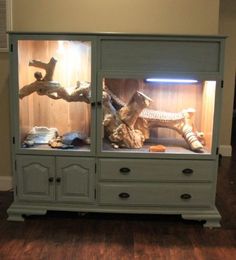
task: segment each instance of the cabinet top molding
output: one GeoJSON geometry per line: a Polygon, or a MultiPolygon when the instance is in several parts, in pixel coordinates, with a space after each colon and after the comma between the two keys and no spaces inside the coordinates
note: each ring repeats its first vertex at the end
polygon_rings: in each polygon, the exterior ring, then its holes
{"type": "Polygon", "coordinates": [[[9,31],[6,33],[10,34],[31,35],[77,35],[102,36],[106,36],[131,37],[168,37],[174,37],[179,38],[177,37],[183,38],[181,37],[192,38],[219,38],[223,39],[228,37],[224,35],[206,35],[208,34],[201,35],[181,34],[168,34],[148,33],[137,33],[109,32],[37,32],[29,31],[31,32],[17,31],[9,31]]]}

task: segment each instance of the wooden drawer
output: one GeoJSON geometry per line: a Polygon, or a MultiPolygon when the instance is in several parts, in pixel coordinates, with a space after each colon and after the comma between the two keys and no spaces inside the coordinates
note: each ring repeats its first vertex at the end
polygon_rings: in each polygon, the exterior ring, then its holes
{"type": "Polygon", "coordinates": [[[100,159],[99,164],[100,180],[121,181],[173,181],[177,182],[200,181],[212,181],[216,168],[216,162],[214,161],[181,160],[155,160],[126,159],[100,159]]]}
{"type": "Polygon", "coordinates": [[[170,206],[197,207],[195,206],[203,207],[207,207],[213,204],[213,192],[212,185],[207,183],[197,184],[180,184],[161,183],[163,184],[147,183],[143,184],[139,183],[99,183],[99,203],[102,204],[112,205],[147,206],[170,206]]]}

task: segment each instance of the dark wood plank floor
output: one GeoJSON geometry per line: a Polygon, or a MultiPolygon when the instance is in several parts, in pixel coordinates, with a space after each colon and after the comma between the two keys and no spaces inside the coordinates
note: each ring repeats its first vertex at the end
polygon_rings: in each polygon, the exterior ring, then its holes
{"type": "Polygon", "coordinates": [[[224,260],[231,260],[236,259],[236,152],[234,148],[233,158],[222,158],[219,173],[217,195],[217,206],[222,215],[222,228],[218,229],[213,229],[203,228],[201,223],[193,221],[182,220],[179,216],[141,215],[103,214],[88,214],[82,217],[78,217],[77,213],[55,212],[50,212],[45,216],[34,216],[28,217],[26,221],[22,223],[15,222],[8,222],[6,211],[12,200],[12,192],[0,192],[0,260],[11,259],[17,260],[24,259],[28,260],[37,259],[78,259],[82,260],[99,259],[156,259],[162,259],[187,260],[191,259],[224,260]]]}

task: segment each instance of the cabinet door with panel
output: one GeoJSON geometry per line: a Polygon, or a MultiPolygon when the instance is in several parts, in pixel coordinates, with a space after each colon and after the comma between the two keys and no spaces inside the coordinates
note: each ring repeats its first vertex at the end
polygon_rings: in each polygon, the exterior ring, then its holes
{"type": "Polygon", "coordinates": [[[92,202],[94,199],[94,183],[95,163],[93,159],[88,158],[66,157],[59,157],[43,156],[17,156],[17,192],[19,200],[36,201],[52,201],[56,200],[60,202],[92,202]]]}
{"type": "Polygon", "coordinates": [[[15,125],[13,129],[15,148],[18,153],[47,155],[52,153],[53,155],[63,153],[69,155],[73,154],[88,155],[94,154],[95,148],[95,109],[94,104],[96,99],[95,92],[95,67],[96,62],[95,59],[96,41],[93,36],[77,35],[64,35],[60,34],[52,35],[44,34],[30,35],[18,34],[20,35],[11,34],[10,39],[12,51],[11,56],[14,65],[12,67],[12,74],[17,76],[12,76],[12,92],[14,116],[14,123],[15,125]],[[55,140],[58,136],[62,137],[59,142],[55,140]]]}
{"type": "Polygon", "coordinates": [[[26,200],[35,201],[33,200],[42,201],[52,201],[55,197],[54,192],[54,188],[53,184],[55,171],[55,161],[54,157],[46,156],[21,156],[19,154],[16,158],[17,170],[17,195],[20,200],[26,200]]]}
{"type": "Polygon", "coordinates": [[[71,158],[65,157],[56,157],[56,197],[58,201],[69,202],[92,202],[94,199],[94,183],[95,163],[93,159],[89,158],[85,158],[69,157],[71,158]]]}

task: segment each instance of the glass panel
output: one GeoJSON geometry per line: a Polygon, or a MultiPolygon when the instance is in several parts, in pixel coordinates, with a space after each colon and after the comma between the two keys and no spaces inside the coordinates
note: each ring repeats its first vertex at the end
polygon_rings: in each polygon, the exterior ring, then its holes
{"type": "Polygon", "coordinates": [[[19,85],[19,111],[20,139],[21,147],[29,149],[60,149],[79,150],[86,151],[90,150],[91,116],[91,108],[89,102],[91,75],[91,42],[81,41],[37,40],[20,40],[18,43],[18,65],[19,73],[18,77],[19,85]]]}
{"type": "Polygon", "coordinates": [[[212,149],[213,124],[216,81],[208,81],[164,79],[125,79],[103,78],[104,85],[103,98],[103,151],[116,152],[149,153],[170,153],[189,154],[193,153],[210,154],[212,149]]]}

